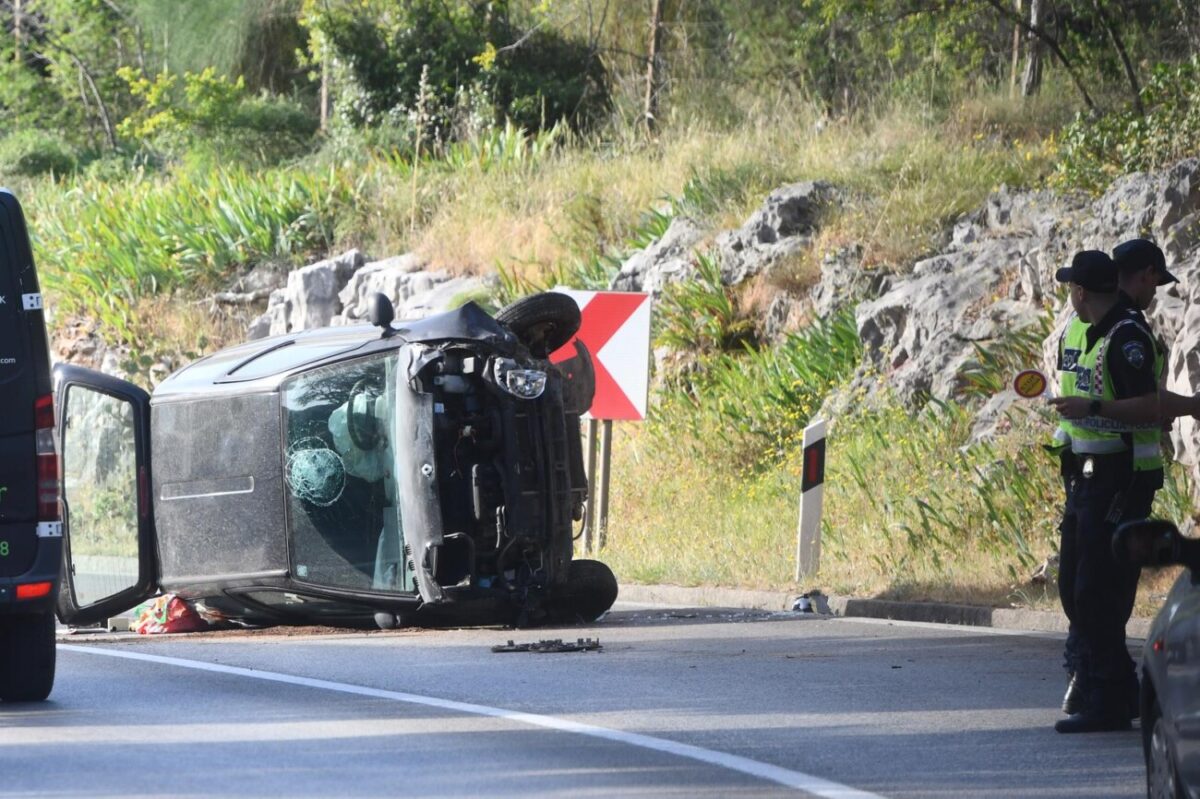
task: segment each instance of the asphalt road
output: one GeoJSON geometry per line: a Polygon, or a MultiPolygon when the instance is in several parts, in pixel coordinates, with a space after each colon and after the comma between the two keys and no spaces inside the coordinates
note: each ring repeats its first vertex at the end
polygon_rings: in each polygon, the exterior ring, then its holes
{"type": "Polygon", "coordinates": [[[647,796],[651,797],[816,796],[844,799],[944,797],[1140,797],[1145,793],[1138,732],[1059,737],[1052,730],[1063,685],[1060,636],[1004,634],[978,629],[749,612],[626,608],[589,628],[372,632],[266,631],[159,637],[68,636],[60,646],[58,680],[49,703],[0,705],[0,797],[292,797],[647,796]],[[492,654],[494,643],[599,637],[601,652],[492,654]]]}

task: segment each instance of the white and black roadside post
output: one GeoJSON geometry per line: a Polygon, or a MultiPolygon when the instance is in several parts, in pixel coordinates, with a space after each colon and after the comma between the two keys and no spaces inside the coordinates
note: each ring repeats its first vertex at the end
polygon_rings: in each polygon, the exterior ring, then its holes
{"type": "Polygon", "coordinates": [[[825,465],[825,445],[826,425],[824,420],[816,420],[804,429],[803,440],[801,493],[796,552],[796,582],[814,576],[819,568],[820,554],[821,518],[823,503],[823,489],[825,465]]]}

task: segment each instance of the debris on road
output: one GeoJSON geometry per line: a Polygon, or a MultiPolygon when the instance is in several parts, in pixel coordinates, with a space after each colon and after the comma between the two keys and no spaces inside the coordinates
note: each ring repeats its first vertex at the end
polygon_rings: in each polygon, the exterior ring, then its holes
{"type": "Polygon", "coordinates": [[[580,638],[573,642],[565,642],[561,639],[546,639],[535,642],[516,644],[513,640],[509,640],[506,645],[497,645],[490,648],[493,653],[525,652],[546,653],[589,651],[598,651],[602,649],[599,639],[580,638]]]}

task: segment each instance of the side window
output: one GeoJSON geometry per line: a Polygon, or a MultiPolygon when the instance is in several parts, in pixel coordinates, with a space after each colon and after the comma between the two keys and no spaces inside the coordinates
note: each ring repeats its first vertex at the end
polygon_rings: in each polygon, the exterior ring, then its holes
{"type": "Polygon", "coordinates": [[[304,582],[342,588],[406,593],[414,589],[404,561],[393,446],[395,353],[328,365],[299,375],[284,387],[285,477],[287,488],[289,536],[295,577],[304,582]]]}
{"type": "Polygon", "coordinates": [[[80,386],[70,386],[63,431],[64,498],[70,513],[70,543],[76,604],[83,607],[137,585],[139,576],[138,540],[137,475],[134,413],[129,402],[80,386]]]}

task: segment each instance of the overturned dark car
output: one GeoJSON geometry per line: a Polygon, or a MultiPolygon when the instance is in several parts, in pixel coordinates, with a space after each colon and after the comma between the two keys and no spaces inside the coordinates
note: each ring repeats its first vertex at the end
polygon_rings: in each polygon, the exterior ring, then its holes
{"type": "Polygon", "coordinates": [[[369,325],[327,328],[252,342],[209,355],[170,375],[150,396],[132,384],[71,365],[54,369],[62,458],[66,562],[57,611],[64,622],[84,626],[118,614],[160,591],[176,593],[214,616],[254,624],[327,624],[347,626],[486,623],[532,624],[596,619],[614,603],[618,588],[611,570],[597,561],[573,559],[573,533],[588,500],[579,423],[595,392],[592,362],[582,343],[574,341],[574,357],[552,365],[549,354],[570,342],[579,325],[579,309],[566,294],[545,293],[520,300],[492,317],[475,303],[418,322],[392,322],[392,304],[376,294],[369,325]]]}

